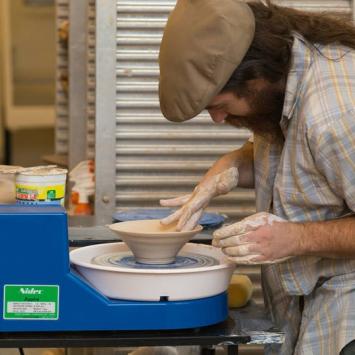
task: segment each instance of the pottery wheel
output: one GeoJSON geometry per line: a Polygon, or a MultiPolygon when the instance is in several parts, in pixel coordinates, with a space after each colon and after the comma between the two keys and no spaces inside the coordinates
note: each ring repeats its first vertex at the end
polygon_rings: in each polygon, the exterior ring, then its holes
{"type": "Polygon", "coordinates": [[[177,269],[207,267],[217,265],[219,264],[218,260],[210,256],[206,255],[197,254],[191,253],[182,253],[177,256],[174,263],[166,264],[144,264],[136,262],[136,261],[132,253],[120,252],[122,253],[111,253],[98,256],[92,259],[92,263],[103,266],[115,266],[120,268],[141,269],[177,269]]]}
{"type": "Polygon", "coordinates": [[[231,275],[235,266],[219,249],[212,246],[192,243],[185,244],[178,255],[175,263],[162,265],[142,264],[136,262],[131,251],[125,243],[106,243],[75,249],[70,252],[71,263],[82,276],[97,290],[104,295],[113,299],[143,301],[161,301],[162,298],[169,301],[190,300],[214,296],[225,292],[228,287],[231,275]]]}

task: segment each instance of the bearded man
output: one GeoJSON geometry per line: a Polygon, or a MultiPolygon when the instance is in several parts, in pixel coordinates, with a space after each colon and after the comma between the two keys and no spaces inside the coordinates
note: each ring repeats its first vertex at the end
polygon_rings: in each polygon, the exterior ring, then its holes
{"type": "Polygon", "coordinates": [[[355,28],[350,22],[321,14],[312,14],[261,2],[244,3],[233,0],[179,0],[168,20],[160,49],[160,101],[162,113],[168,120],[180,122],[193,118],[204,109],[208,110],[214,122],[249,128],[254,133],[253,138],[237,150],[225,155],[214,164],[191,194],[173,199],[160,201],[163,206],[181,206],[176,212],[162,221],[167,224],[177,220],[180,231],[193,228],[211,199],[220,194],[224,194],[236,187],[255,187],[257,214],[214,232],[213,244],[238,264],[262,264],[262,278],[265,302],[274,320],[285,332],[286,340],[281,348],[269,347],[266,353],[316,355],[355,354],[355,281],[355,133],[355,28]]]}

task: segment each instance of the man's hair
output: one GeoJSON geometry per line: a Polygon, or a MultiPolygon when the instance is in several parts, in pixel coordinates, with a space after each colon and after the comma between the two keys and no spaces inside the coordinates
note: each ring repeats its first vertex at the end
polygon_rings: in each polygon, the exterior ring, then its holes
{"type": "Polygon", "coordinates": [[[235,71],[223,90],[232,90],[238,95],[242,95],[246,88],[246,82],[250,80],[262,78],[272,83],[276,83],[283,79],[286,80],[290,67],[293,38],[293,31],[301,34],[316,50],[319,45],[325,45],[333,43],[337,43],[349,48],[355,49],[355,28],[351,21],[343,17],[337,17],[323,13],[311,13],[274,5],[270,0],[266,0],[266,5],[260,2],[247,2],[254,14],[256,21],[255,35],[252,43],[247,53],[238,67],[235,71]]]}

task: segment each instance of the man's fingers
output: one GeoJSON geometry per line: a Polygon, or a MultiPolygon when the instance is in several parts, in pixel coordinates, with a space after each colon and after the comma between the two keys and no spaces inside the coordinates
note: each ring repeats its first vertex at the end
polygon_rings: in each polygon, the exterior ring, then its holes
{"type": "Polygon", "coordinates": [[[223,247],[227,247],[236,246],[243,244],[250,243],[249,236],[250,231],[249,233],[242,234],[228,237],[223,239],[213,239],[216,241],[216,245],[223,248],[223,247]]]}
{"type": "Polygon", "coordinates": [[[236,223],[233,224],[219,229],[213,233],[213,237],[217,239],[221,239],[229,237],[235,235],[245,234],[245,233],[250,231],[254,228],[250,228],[248,224],[243,223],[243,221],[240,222],[236,223]]]}
{"type": "Polygon", "coordinates": [[[181,231],[189,231],[193,230],[198,223],[199,220],[203,212],[202,208],[201,210],[199,210],[191,216],[191,217],[182,228],[181,231]]]}
{"type": "Polygon", "coordinates": [[[253,265],[266,264],[270,262],[256,261],[254,260],[259,257],[261,258],[263,256],[259,255],[247,255],[249,256],[233,257],[229,257],[227,258],[238,265],[253,265]]]}
{"type": "Polygon", "coordinates": [[[189,207],[191,206],[185,205],[182,209],[182,213],[179,219],[176,230],[181,231],[191,217],[191,216],[196,212],[189,207]]]}
{"type": "Polygon", "coordinates": [[[176,211],[172,214],[168,216],[163,219],[160,220],[160,223],[164,225],[168,225],[174,222],[178,221],[183,212],[183,210],[182,208],[176,211]]]}
{"type": "Polygon", "coordinates": [[[258,255],[252,260],[256,263],[261,264],[274,264],[283,262],[292,258],[293,257],[286,257],[270,260],[265,257],[266,256],[258,255]]]}
{"type": "Polygon", "coordinates": [[[260,255],[257,256],[252,259],[253,262],[258,263],[271,263],[271,261],[270,260],[266,260],[268,259],[264,256],[260,255]]]}
{"type": "Polygon", "coordinates": [[[179,231],[189,231],[193,229],[197,225],[200,218],[204,210],[200,210],[194,213],[192,213],[190,209],[186,208],[181,208],[165,218],[160,220],[160,222],[164,225],[168,225],[172,223],[177,222],[176,230],[179,231]]]}
{"type": "Polygon", "coordinates": [[[262,212],[248,217],[244,219],[239,222],[233,224],[222,228],[214,232],[213,236],[218,239],[221,239],[235,235],[242,234],[246,233],[250,231],[254,231],[263,226],[267,224],[272,224],[273,221],[284,221],[279,217],[263,212],[262,212]]]}
{"type": "Polygon", "coordinates": [[[236,264],[247,265],[267,265],[279,263],[283,262],[291,258],[287,257],[274,260],[270,260],[265,257],[265,256],[257,254],[251,254],[253,255],[243,256],[238,256],[232,257],[234,256],[228,256],[228,259],[236,263],[236,264]]]}
{"type": "Polygon", "coordinates": [[[257,249],[255,244],[241,244],[243,245],[234,246],[230,247],[222,248],[223,253],[227,255],[228,256],[234,257],[235,256],[247,256],[252,254],[256,254],[256,249],[257,249]]]}
{"type": "Polygon", "coordinates": [[[160,205],[166,207],[173,207],[180,206],[188,202],[188,201],[191,197],[191,194],[187,194],[189,195],[180,196],[175,198],[169,199],[161,199],[160,201],[160,205]]]}
{"type": "Polygon", "coordinates": [[[219,247],[219,240],[217,239],[212,239],[212,246],[217,247],[219,247]]]}

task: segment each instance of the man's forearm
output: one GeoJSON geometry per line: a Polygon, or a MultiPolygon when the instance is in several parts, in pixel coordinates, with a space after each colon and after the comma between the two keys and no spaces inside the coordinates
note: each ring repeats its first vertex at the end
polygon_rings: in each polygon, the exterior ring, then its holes
{"type": "Polygon", "coordinates": [[[223,252],[236,262],[265,263],[281,262],[290,257],[295,256],[318,256],[330,258],[350,258],[355,259],[355,217],[341,218],[343,219],[320,222],[308,222],[304,223],[296,222],[288,222],[276,216],[266,212],[262,212],[248,217],[243,220],[222,228],[214,233],[213,245],[221,247],[223,252]]]}
{"type": "Polygon", "coordinates": [[[340,257],[348,257],[355,258],[355,217],[349,217],[336,220],[317,222],[295,223],[290,223],[294,226],[290,226],[293,234],[299,240],[296,255],[311,255],[335,258],[340,257]]]}
{"type": "Polygon", "coordinates": [[[250,188],[254,188],[254,179],[253,156],[253,143],[247,142],[239,149],[235,151],[229,153],[225,155],[214,163],[204,177],[202,181],[210,177],[228,169],[232,167],[238,167],[239,175],[238,187],[250,188]]]}

